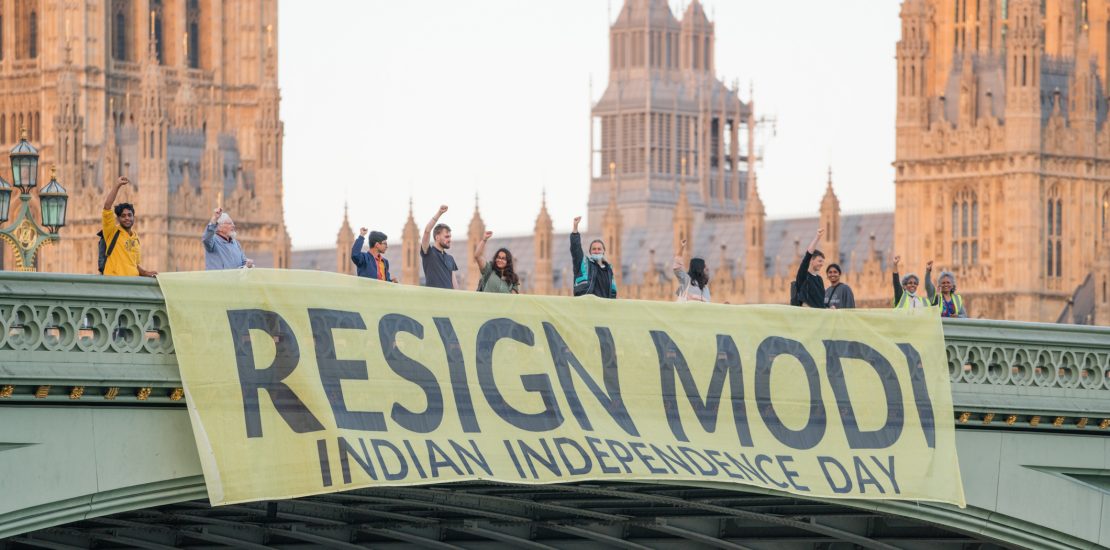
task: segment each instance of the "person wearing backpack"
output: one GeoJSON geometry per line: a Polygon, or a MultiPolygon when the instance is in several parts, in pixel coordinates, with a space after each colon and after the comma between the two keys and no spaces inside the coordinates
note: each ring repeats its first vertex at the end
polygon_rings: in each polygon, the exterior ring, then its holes
{"type": "Polygon", "coordinates": [[[822,309],[826,308],[824,282],[820,275],[821,270],[825,261],[825,255],[815,247],[824,234],[824,229],[819,229],[809,245],[797,271],[796,277],[791,286],[791,305],[803,306],[822,309]]]}
{"type": "Polygon", "coordinates": [[[511,252],[505,248],[499,248],[490,262],[483,259],[486,242],[494,235],[491,231],[486,231],[483,237],[476,245],[473,259],[479,267],[481,275],[477,289],[478,292],[503,293],[519,294],[520,287],[519,278],[515,272],[511,252]]]}
{"type": "Polygon", "coordinates": [[[102,216],[101,242],[106,243],[102,273],[107,276],[133,276],[156,277],[157,271],[144,269],[141,265],[140,244],[139,236],[134,227],[135,215],[134,205],[127,203],[114,204],[120,188],[131,183],[127,177],[120,177],[114,186],[109,189],[104,201],[102,216]]]}
{"type": "Polygon", "coordinates": [[[574,281],[573,296],[582,296],[591,294],[602,298],[617,299],[617,288],[615,278],[614,266],[605,259],[605,243],[599,239],[592,240],[589,246],[589,257],[585,256],[581,243],[581,237],[578,228],[582,216],[574,218],[573,230],[570,236],[570,244],[574,281]]]}

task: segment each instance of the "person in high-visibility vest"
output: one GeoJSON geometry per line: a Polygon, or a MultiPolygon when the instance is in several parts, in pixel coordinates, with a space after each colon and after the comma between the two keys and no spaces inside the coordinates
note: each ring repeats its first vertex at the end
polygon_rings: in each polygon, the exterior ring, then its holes
{"type": "Polygon", "coordinates": [[[900,262],[900,256],[895,256],[894,261],[894,270],[892,278],[894,293],[894,298],[893,307],[896,309],[916,309],[929,307],[927,298],[916,295],[920,280],[915,274],[908,274],[904,277],[900,277],[898,271],[898,266],[900,262]]]}
{"type": "Polygon", "coordinates": [[[938,277],[939,293],[932,283],[931,274],[933,262],[929,261],[927,265],[925,280],[926,288],[930,304],[934,306],[940,306],[941,317],[948,317],[967,318],[968,315],[961,296],[956,293],[956,277],[951,271],[941,271],[938,277]]]}

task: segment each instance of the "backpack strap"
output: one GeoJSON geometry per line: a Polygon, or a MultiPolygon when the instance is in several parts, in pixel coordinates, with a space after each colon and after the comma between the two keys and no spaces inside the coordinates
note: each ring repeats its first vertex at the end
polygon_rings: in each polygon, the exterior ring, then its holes
{"type": "Polygon", "coordinates": [[[106,249],[105,257],[106,259],[110,257],[116,245],[120,232],[122,232],[122,228],[116,232],[108,245],[106,249]]]}

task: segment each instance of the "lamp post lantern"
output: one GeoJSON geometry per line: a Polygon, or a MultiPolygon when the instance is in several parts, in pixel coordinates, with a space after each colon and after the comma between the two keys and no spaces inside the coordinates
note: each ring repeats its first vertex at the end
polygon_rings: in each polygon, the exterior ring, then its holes
{"type": "Polygon", "coordinates": [[[31,206],[32,192],[37,186],[39,153],[27,140],[27,134],[24,128],[19,142],[10,152],[13,183],[9,184],[0,177],[0,223],[8,222],[10,213],[13,188],[20,190],[18,211],[12,223],[0,230],[0,237],[13,248],[16,271],[36,271],[35,258],[42,245],[59,240],[58,230],[65,225],[68,200],[68,195],[56,178],[56,171],[52,166],[50,182],[39,191],[39,206],[42,225],[35,221],[31,206]]]}

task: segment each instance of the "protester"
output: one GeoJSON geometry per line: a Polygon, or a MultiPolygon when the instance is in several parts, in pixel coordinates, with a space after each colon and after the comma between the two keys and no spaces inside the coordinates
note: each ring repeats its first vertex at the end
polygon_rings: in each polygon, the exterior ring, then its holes
{"type": "Polygon", "coordinates": [[[894,271],[892,276],[892,280],[894,292],[894,309],[916,309],[928,307],[928,301],[923,297],[916,294],[919,284],[919,278],[914,274],[908,274],[904,277],[899,277],[898,267],[900,263],[900,256],[895,256],[893,261],[894,263],[894,271]]]}
{"type": "Polygon", "coordinates": [[[157,277],[157,271],[144,269],[140,264],[140,239],[134,227],[135,215],[134,205],[127,203],[113,204],[121,187],[130,184],[129,178],[120,177],[114,186],[109,189],[104,201],[102,216],[102,237],[107,244],[107,254],[103,274],[111,276],[134,276],[157,277]]]}
{"type": "Polygon", "coordinates": [[[829,309],[848,309],[855,308],[854,294],[851,288],[846,284],[841,282],[842,271],[840,265],[832,262],[826,269],[826,275],[829,281],[830,285],[825,291],[825,307],[829,309]]]}
{"type": "Polygon", "coordinates": [[[512,254],[507,248],[498,249],[492,261],[487,261],[483,259],[486,242],[493,236],[492,231],[486,231],[475,247],[474,260],[479,268],[481,276],[477,288],[477,292],[504,293],[519,294],[520,286],[518,277],[515,272],[512,254]]]}
{"type": "Polygon", "coordinates": [[[941,317],[948,317],[967,318],[968,315],[961,296],[956,293],[956,277],[951,271],[941,271],[938,277],[939,295],[932,282],[931,276],[933,261],[928,261],[925,278],[926,289],[930,304],[934,306],[940,306],[941,317]]]}
{"type": "Polygon", "coordinates": [[[253,260],[246,257],[236,236],[235,225],[230,216],[219,207],[214,210],[213,218],[208,223],[201,239],[205,249],[205,270],[217,270],[243,268],[250,268],[254,266],[253,260]]]}
{"type": "Polygon", "coordinates": [[[456,262],[447,251],[451,245],[451,230],[448,225],[438,223],[439,218],[449,209],[444,204],[431,219],[426,226],[423,233],[420,252],[425,278],[424,286],[429,287],[447,289],[459,288],[457,273],[458,269],[456,262]],[[429,242],[434,236],[434,242],[429,242]]]}
{"type": "Polygon", "coordinates": [[[823,280],[819,274],[825,262],[825,255],[815,247],[824,233],[824,229],[818,229],[813,239],[807,248],[806,253],[799,266],[792,291],[791,304],[816,308],[825,308],[825,290],[823,280]]]}
{"type": "Polygon", "coordinates": [[[355,266],[357,276],[385,281],[397,282],[395,278],[391,277],[389,269],[389,261],[383,257],[388,248],[387,235],[379,231],[370,231],[363,226],[352,247],[351,259],[355,266]],[[368,244],[364,244],[369,233],[368,244]]]}
{"type": "Polygon", "coordinates": [[[672,269],[679,282],[679,287],[676,293],[678,302],[694,301],[703,302],[711,302],[710,291],[708,286],[709,271],[703,258],[691,258],[688,270],[683,270],[683,259],[687,241],[683,240],[674,258],[672,269]]]}
{"type": "Polygon", "coordinates": [[[570,246],[572,258],[574,281],[574,296],[580,296],[591,294],[602,298],[617,299],[617,288],[614,273],[614,267],[605,260],[605,247],[603,241],[596,239],[591,242],[589,248],[589,256],[585,256],[581,244],[581,237],[578,227],[581,220],[581,216],[574,218],[573,230],[570,236],[570,246]]]}

